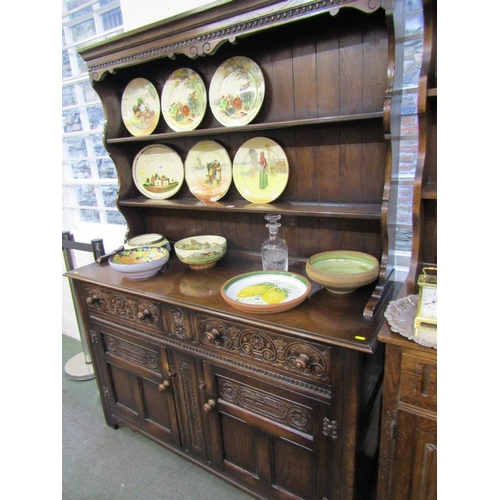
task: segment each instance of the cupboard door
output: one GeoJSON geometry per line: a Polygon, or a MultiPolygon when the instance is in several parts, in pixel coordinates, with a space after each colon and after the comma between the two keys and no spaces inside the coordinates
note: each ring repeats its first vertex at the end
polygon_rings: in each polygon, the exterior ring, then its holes
{"type": "Polygon", "coordinates": [[[210,441],[209,458],[215,467],[268,498],[293,499],[317,499],[328,498],[330,476],[327,469],[331,464],[327,439],[323,434],[323,419],[327,418],[329,405],[324,402],[279,388],[204,362],[207,401],[204,406],[206,424],[210,441]]]}
{"type": "Polygon", "coordinates": [[[390,497],[393,500],[437,500],[437,421],[403,410],[397,410],[397,426],[395,430],[394,457],[392,468],[392,485],[390,497]]]}
{"type": "Polygon", "coordinates": [[[170,368],[166,350],[162,347],[150,342],[105,326],[93,324],[92,329],[94,364],[98,365],[100,387],[107,414],[112,421],[121,422],[163,442],[178,445],[180,441],[174,402],[170,368]]]}

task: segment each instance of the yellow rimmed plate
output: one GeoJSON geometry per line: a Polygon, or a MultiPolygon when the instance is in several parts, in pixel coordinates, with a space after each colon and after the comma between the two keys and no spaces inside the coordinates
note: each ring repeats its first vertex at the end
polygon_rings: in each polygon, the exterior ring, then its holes
{"type": "Polygon", "coordinates": [[[121,103],[121,115],[126,128],[132,135],[138,137],[150,135],[155,129],[159,121],[160,113],[160,101],[158,93],[152,83],[146,79],[142,78],[136,78],[127,85],[123,93],[121,103]]]}
{"type": "Polygon", "coordinates": [[[281,195],[287,184],[289,176],[289,166],[287,158],[282,148],[274,140],[263,137],[256,137],[245,142],[236,153],[233,163],[233,179],[238,192],[247,200],[253,203],[268,203],[273,201],[281,195]]]}
{"type": "Polygon", "coordinates": [[[186,181],[191,192],[195,197],[202,201],[210,201],[214,202],[220,199],[227,193],[232,181],[232,166],[230,158],[226,150],[220,144],[215,141],[201,141],[191,148],[186,158],[185,165],[185,175],[186,181]]]}
{"type": "Polygon", "coordinates": [[[216,119],[223,125],[228,127],[245,125],[251,122],[259,111],[263,103],[265,92],[265,83],[263,74],[259,66],[251,59],[241,56],[235,56],[222,63],[216,71],[210,83],[209,96],[210,108],[216,119]]]}
{"type": "Polygon", "coordinates": [[[207,105],[207,98],[205,85],[199,74],[188,68],[180,68],[172,73],[167,79],[163,88],[161,99],[161,103],[162,113],[167,125],[175,131],[190,131],[196,129],[199,125],[204,117],[207,105]]]}

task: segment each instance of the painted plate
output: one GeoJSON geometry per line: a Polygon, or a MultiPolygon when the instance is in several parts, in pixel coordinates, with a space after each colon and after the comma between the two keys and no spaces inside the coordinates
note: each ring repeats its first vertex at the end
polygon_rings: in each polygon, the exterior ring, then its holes
{"type": "Polygon", "coordinates": [[[275,313],[289,310],[297,306],[307,298],[311,290],[311,283],[303,276],[288,272],[274,271],[258,271],[244,274],[234,277],[222,285],[221,294],[226,303],[241,311],[259,314],[275,313]]]}
{"type": "Polygon", "coordinates": [[[216,201],[223,197],[227,192],[231,184],[232,178],[232,169],[230,157],[227,152],[221,145],[214,141],[201,141],[194,146],[189,152],[186,158],[185,165],[185,173],[186,181],[192,194],[201,201],[216,201]]]}
{"type": "Polygon", "coordinates": [[[283,150],[277,143],[270,139],[262,137],[257,137],[245,142],[236,153],[233,164],[233,179],[238,192],[247,200],[253,203],[270,203],[280,196],[287,184],[289,175],[289,167],[287,158],[283,150]]]}
{"type": "Polygon", "coordinates": [[[121,103],[121,112],[123,121],[127,129],[132,135],[137,137],[150,135],[155,129],[159,121],[160,113],[160,101],[159,96],[153,84],[149,81],[143,78],[136,78],[127,85],[123,93],[121,103]]]}
{"type": "Polygon", "coordinates": [[[184,165],[179,155],[169,147],[162,145],[149,145],[141,150],[135,157],[132,170],[134,182],[139,191],[148,198],[157,199],[166,199],[171,197],[179,191],[184,179],[184,165]]]}
{"type": "Polygon", "coordinates": [[[186,68],[182,68],[175,71],[168,77],[163,89],[161,99],[161,103],[162,113],[167,125],[175,131],[188,131],[196,129],[203,119],[207,105],[207,98],[205,86],[200,76],[193,70],[186,68]]]}
{"type": "Polygon", "coordinates": [[[249,124],[258,113],[263,103],[265,92],[265,81],[261,70],[255,62],[243,56],[236,56],[225,61],[217,70],[212,78],[209,90],[209,100],[211,109],[216,119],[224,126],[237,126],[249,124]]]}

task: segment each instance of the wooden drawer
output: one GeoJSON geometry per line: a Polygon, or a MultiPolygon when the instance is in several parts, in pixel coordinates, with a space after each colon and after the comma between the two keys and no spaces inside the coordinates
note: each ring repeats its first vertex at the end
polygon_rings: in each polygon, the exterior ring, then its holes
{"type": "Polygon", "coordinates": [[[400,400],[402,402],[415,406],[419,408],[433,411],[437,411],[437,364],[435,360],[403,352],[401,358],[400,400]]]}
{"type": "Polygon", "coordinates": [[[113,290],[89,285],[84,285],[84,298],[90,318],[100,320],[104,319],[113,324],[127,324],[133,327],[138,327],[160,333],[164,333],[164,321],[162,320],[160,303],[113,290]]]}
{"type": "Polygon", "coordinates": [[[197,329],[200,333],[200,343],[205,346],[237,357],[239,362],[243,362],[286,374],[293,378],[300,377],[318,383],[330,385],[331,369],[331,348],[320,344],[291,337],[250,326],[227,321],[218,318],[202,315],[196,315],[197,329]]]}

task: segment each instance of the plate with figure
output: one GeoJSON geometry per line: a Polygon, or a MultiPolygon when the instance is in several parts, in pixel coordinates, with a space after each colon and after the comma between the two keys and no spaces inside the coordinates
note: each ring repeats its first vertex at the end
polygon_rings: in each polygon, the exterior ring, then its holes
{"type": "Polygon", "coordinates": [[[227,193],[232,181],[232,166],[230,158],[227,152],[220,144],[215,141],[208,140],[199,142],[190,150],[186,158],[185,165],[185,175],[186,181],[191,192],[195,197],[202,201],[210,201],[214,202],[220,199],[227,193]]]}
{"type": "Polygon", "coordinates": [[[157,91],[152,83],[146,79],[142,78],[136,78],[127,85],[123,93],[121,101],[121,115],[126,128],[133,136],[138,137],[150,135],[155,129],[159,121],[160,113],[160,99],[157,91]]]}
{"type": "Polygon", "coordinates": [[[188,68],[180,68],[175,71],[167,78],[162,92],[161,103],[162,113],[167,125],[175,131],[190,131],[196,129],[203,119],[207,105],[207,98],[205,85],[199,74],[188,68]]]}
{"type": "Polygon", "coordinates": [[[287,311],[301,304],[309,296],[312,286],[308,279],[298,274],[282,271],[257,271],[243,274],[230,279],[221,286],[221,295],[225,302],[238,310],[260,314],[273,313],[287,311]]]}
{"type": "Polygon", "coordinates": [[[247,200],[253,203],[270,203],[280,196],[287,185],[289,174],[289,164],[284,151],[276,142],[271,139],[263,137],[256,137],[245,142],[236,153],[233,163],[233,179],[238,192],[247,200]]]}
{"type": "Polygon", "coordinates": [[[223,125],[228,127],[246,125],[253,120],[261,108],[265,93],[265,83],[263,74],[259,66],[252,60],[242,56],[236,56],[225,61],[216,71],[210,83],[209,96],[210,107],[216,119],[223,125]]]}
{"type": "Polygon", "coordinates": [[[166,199],[171,197],[178,192],[181,187],[184,180],[184,166],[181,158],[175,151],[164,145],[149,145],[141,150],[136,156],[134,160],[132,170],[134,183],[139,191],[145,196],[152,199],[166,199]]]}

